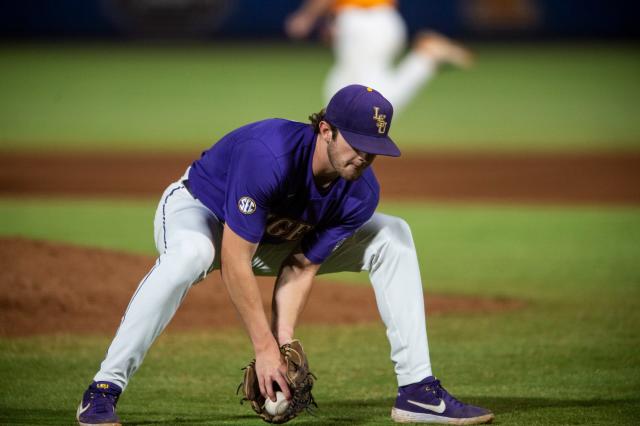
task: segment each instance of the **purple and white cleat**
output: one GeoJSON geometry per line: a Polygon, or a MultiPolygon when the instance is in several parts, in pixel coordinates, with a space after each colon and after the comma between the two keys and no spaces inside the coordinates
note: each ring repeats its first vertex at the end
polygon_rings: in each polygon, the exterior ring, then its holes
{"type": "Polygon", "coordinates": [[[494,419],[494,414],[489,410],[460,402],[446,391],[435,377],[429,376],[420,382],[399,388],[397,398],[391,413],[392,420],[401,423],[430,423],[466,425],[489,423],[494,419]]]}
{"type": "Polygon", "coordinates": [[[76,416],[78,423],[82,426],[100,425],[103,426],[122,426],[115,409],[118,399],[122,391],[120,387],[110,382],[101,381],[99,382],[93,382],[84,393],[82,400],[77,410],[76,416]]]}

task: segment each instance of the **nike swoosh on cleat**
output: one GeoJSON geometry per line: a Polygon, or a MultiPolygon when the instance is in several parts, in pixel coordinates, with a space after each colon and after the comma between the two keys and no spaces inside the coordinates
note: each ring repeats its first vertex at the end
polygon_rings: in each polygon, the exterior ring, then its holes
{"type": "Polygon", "coordinates": [[[81,401],[81,403],[78,407],[76,415],[77,418],[87,410],[89,409],[90,405],[90,403],[83,407],[81,401]]]}
{"type": "Polygon", "coordinates": [[[78,404],[78,409],[77,414],[79,415],[83,413],[89,409],[90,406],[91,408],[91,403],[88,404],[83,407],[81,402],[79,406],[78,404]]]}
{"type": "Polygon", "coordinates": [[[445,401],[441,399],[439,405],[434,405],[426,404],[410,400],[407,401],[407,402],[417,406],[440,414],[444,412],[446,410],[446,406],[445,401]]]}

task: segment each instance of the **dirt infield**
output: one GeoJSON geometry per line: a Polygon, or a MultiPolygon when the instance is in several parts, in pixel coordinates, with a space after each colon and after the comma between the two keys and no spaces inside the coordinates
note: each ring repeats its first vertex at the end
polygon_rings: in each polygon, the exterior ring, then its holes
{"type": "MultiPolygon", "coordinates": [[[[400,199],[478,202],[578,204],[640,204],[640,152],[620,153],[461,153],[432,152],[419,154],[412,153],[398,159],[378,158],[373,166],[381,183],[383,200],[400,199]]],[[[0,196],[64,195],[68,196],[159,197],[167,184],[177,179],[198,154],[105,154],[0,153],[0,196]]]]}
{"type": "MultiPolygon", "coordinates": [[[[3,273],[0,277],[0,336],[13,336],[56,333],[113,333],[139,281],[154,263],[154,258],[120,253],[104,250],[15,238],[0,239],[0,260],[3,273]]],[[[301,321],[305,324],[317,323],[330,324],[361,323],[379,320],[372,288],[321,281],[317,281],[301,321]]],[[[218,273],[215,272],[192,289],[168,329],[173,330],[216,329],[241,325],[218,273]]],[[[428,297],[426,304],[430,315],[454,312],[489,312],[519,308],[523,303],[511,300],[438,295],[428,297]]],[[[269,306],[273,280],[266,278],[258,278],[265,306],[269,306]]]]}

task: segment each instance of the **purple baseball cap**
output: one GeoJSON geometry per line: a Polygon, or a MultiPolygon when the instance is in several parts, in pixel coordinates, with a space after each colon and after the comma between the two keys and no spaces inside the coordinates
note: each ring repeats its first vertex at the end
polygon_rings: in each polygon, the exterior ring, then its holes
{"type": "Polygon", "coordinates": [[[393,108],[390,102],[381,94],[372,88],[361,85],[349,85],[339,90],[331,99],[326,109],[325,120],[338,128],[345,139],[352,147],[366,153],[396,157],[400,156],[400,150],[388,136],[393,114],[393,108]]]}

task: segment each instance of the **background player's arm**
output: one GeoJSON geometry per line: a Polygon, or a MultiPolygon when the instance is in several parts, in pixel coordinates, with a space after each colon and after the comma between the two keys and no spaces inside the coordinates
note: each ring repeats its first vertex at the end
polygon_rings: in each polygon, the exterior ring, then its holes
{"type": "Polygon", "coordinates": [[[288,17],[285,23],[285,31],[289,37],[297,39],[307,37],[320,17],[327,14],[334,0],[306,0],[300,8],[288,17]]]}
{"type": "Polygon", "coordinates": [[[283,263],[275,285],[272,303],[272,329],[280,344],[289,343],[294,337],[294,330],[298,319],[303,310],[309,295],[314,278],[321,265],[310,262],[301,252],[294,252],[283,263]]]}
{"type": "Polygon", "coordinates": [[[249,242],[235,233],[229,226],[225,224],[222,241],[221,256],[221,268],[222,278],[229,294],[244,323],[253,345],[256,357],[256,373],[258,377],[261,393],[274,401],[276,400],[272,382],[277,382],[287,398],[291,396],[284,375],[286,367],[281,357],[278,344],[270,328],[262,303],[260,292],[252,268],[252,260],[258,244],[249,242]]]}

